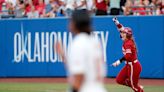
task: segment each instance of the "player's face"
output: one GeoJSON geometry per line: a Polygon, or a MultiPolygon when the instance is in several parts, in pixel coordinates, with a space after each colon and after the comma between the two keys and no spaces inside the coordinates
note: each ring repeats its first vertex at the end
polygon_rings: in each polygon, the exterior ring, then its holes
{"type": "Polygon", "coordinates": [[[121,37],[124,42],[126,39],[126,33],[124,32],[120,32],[121,37]]]}

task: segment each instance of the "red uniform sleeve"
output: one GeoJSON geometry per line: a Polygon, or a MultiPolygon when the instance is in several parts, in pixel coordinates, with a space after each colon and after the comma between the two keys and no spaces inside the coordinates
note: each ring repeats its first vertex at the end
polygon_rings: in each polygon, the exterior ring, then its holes
{"type": "Polygon", "coordinates": [[[126,60],[126,61],[131,62],[133,57],[132,54],[133,54],[132,51],[132,43],[127,43],[126,45],[125,43],[124,50],[125,48],[125,52],[124,56],[126,60]]]}

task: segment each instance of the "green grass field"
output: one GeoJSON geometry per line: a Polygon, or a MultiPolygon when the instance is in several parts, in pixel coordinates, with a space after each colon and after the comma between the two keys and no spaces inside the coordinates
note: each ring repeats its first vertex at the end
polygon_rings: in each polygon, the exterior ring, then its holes
{"type": "MultiPolygon", "coordinates": [[[[66,92],[67,86],[67,84],[63,83],[49,83],[51,84],[45,83],[0,83],[0,92],[66,92]]],[[[105,86],[107,87],[105,88],[107,88],[109,92],[132,92],[132,90],[130,88],[114,84],[109,84],[105,86]]],[[[144,86],[145,92],[164,92],[164,86],[144,86]]]]}

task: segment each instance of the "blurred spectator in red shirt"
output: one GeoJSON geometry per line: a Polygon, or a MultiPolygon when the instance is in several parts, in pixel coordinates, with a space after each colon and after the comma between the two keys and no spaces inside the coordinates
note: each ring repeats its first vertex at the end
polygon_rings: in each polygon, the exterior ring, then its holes
{"type": "Polygon", "coordinates": [[[3,4],[5,0],[0,0],[0,14],[2,11],[2,4],[3,4]]]}
{"type": "Polygon", "coordinates": [[[34,6],[37,6],[39,4],[39,0],[32,0],[34,6]]]}
{"type": "Polygon", "coordinates": [[[134,15],[146,15],[146,12],[143,0],[137,1],[139,0],[137,0],[134,2],[134,6],[137,8],[133,8],[134,13],[135,11],[134,15]]]}
{"type": "Polygon", "coordinates": [[[138,14],[139,15],[146,15],[145,8],[143,7],[139,8],[137,8],[138,14]]]}
{"type": "Polygon", "coordinates": [[[45,5],[44,0],[39,0],[39,2],[37,6],[35,8],[39,13],[39,14],[41,17],[44,11],[45,7],[45,5]]]}
{"type": "Polygon", "coordinates": [[[162,9],[161,10],[163,15],[164,13],[164,1],[162,1],[162,9]]]}
{"type": "Polygon", "coordinates": [[[107,10],[109,2],[109,0],[95,0],[96,11],[96,15],[107,15],[107,10]]]}
{"type": "Polygon", "coordinates": [[[31,7],[33,6],[32,1],[33,0],[25,0],[25,14],[26,14],[31,11],[31,7]]]}
{"type": "Polygon", "coordinates": [[[141,15],[146,15],[145,5],[144,4],[144,0],[140,0],[140,2],[139,7],[141,7],[136,9],[140,12],[138,12],[140,16],[141,15]]]}

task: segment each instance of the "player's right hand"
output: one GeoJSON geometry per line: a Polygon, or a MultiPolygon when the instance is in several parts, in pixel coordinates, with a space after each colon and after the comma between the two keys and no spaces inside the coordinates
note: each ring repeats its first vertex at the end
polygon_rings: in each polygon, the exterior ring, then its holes
{"type": "Polygon", "coordinates": [[[113,21],[117,21],[117,17],[113,17],[112,21],[113,19],[113,21]]]}
{"type": "Polygon", "coordinates": [[[112,20],[116,23],[114,24],[119,24],[119,22],[117,18],[118,17],[114,17],[112,20]]]}
{"type": "Polygon", "coordinates": [[[116,67],[120,65],[121,64],[120,60],[115,61],[113,64],[112,62],[112,66],[116,67]]]}

